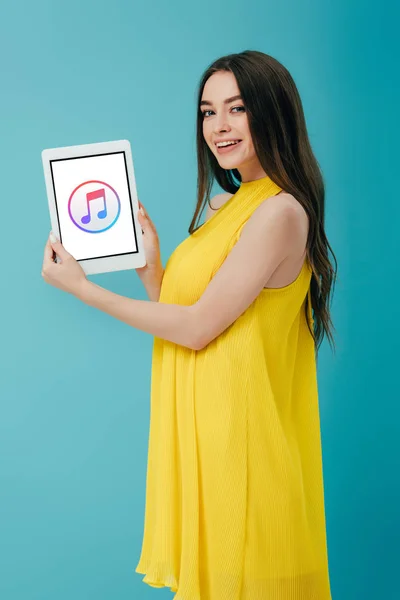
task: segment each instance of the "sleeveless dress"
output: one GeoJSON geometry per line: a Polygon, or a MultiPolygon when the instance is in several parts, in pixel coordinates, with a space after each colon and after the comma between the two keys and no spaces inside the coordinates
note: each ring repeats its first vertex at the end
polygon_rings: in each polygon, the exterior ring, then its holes
{"type": "MultiPolygon", "coordinates": [[[[170,587],[174,600],[331,600],[326,537],[322,461],[316,367],[314,344],[304,313],[311,277],[311,268],[306,258],[298,277],[284,288],[265,288],[237,320],[199,352],[155,336],[153,345],[150,418],[144,531],[141,555],[135,571],[146,576],[141,580],[152,587],[170,587]]],[[[238,239],[245,223],[258,206],[281,190],[268,176],[257,180],[241,183],[240,188],[215,214],[177,247],[167,262],[159,299],[163,303],[190,305],[198,300],[238,239]]],[[[311,326],[313,322],[310,302],[308,314],[311,326]]]]}

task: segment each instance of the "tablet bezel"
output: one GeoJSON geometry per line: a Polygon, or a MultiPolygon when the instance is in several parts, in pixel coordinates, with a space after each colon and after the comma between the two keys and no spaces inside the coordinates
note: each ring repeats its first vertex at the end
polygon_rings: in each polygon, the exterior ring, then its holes
{"type": "Polygon", "coordinates": [[[78,260],[86,275],[138,268],[146,265],[145,254],[140,224],[137,215],[139,208],[133,164],[130,142],[126,140],[113,141],[48,149],[42,150],[42,159],[52,231],[56,234],[59,240],[63,243],[59,225],[58,214],[51,170],[50,161],[67,158],[75,158],[119,152],[125,153],[131,207],[134,221],[134,233],[137,251],[117,256],[111,256],[99,258],[82,259],[78,260]]]}

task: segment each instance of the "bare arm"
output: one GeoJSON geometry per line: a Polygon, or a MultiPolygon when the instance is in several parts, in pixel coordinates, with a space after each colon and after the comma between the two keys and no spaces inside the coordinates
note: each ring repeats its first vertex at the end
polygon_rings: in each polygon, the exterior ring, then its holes
{"type": "Polygon", "coordinates": [[[288,255],[298,242],[299,237],[303,235],[303,226],[299,211],[290,203],[281,198],[279,202],[272,199],[258,207],[245,224],[239,240],[234,246],[221,266],[210,282],[200,298],[191,308],[195,316],[193,323],[199,328],[195,336],[198,349],[202,349],[230,326],[253,302],[277,268],[288,255]]]}
{"type": "Polygon", "coordinates": [[[142,283],[145,288],[148,297],[150,301],[158,302],[163,278],[165,270],[160,262],[159,268],[147,272],[147,273],[140,277],[142,283]]]}
{"type": "Polygon", "coordinates": [[[132,299],[119,295],[101,287],[88,280],[87,279],[79,297],[85,303],[102,311],[135,328],[173,343],[181,345],[193,350],[198,349],[195,333],[198,329],[194,324],[194,316],[192,306],[164,303],[156,301],[147,301],[132,299]]]}

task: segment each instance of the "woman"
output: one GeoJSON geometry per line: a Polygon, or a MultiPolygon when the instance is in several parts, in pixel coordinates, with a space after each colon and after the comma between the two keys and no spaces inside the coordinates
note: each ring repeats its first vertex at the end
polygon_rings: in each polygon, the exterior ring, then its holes
{"type": "Polygon", "coordinates": [[[247,51],[217,59],[205,72],[199,85],[197,139],[199,180],[197,206],[186,238],[172,254],[163,270],[156,231],[148,216],[141,218],[148,264],[138,271],[151,301],[139,301],[118,296],[86,280],[78,264],[59,243],[47,244],[43,271],[45,280],[134,327],[154,335],[145,523],[142,550],[136,572],[145,574],[143,581],[153,587],[170,587],[177,600],[253,600],[330,600],[316,366],[316,355],[324,333],[332,340],[328,302],[335,274],[327,256],[330,248],[324,230],[324,184],[308,138],[301,101],[291,75],[278,61],[259,51],[247,51]],[[205,223],[195,229],[194,223],[210,193],[214,177],[226,193],[213,197],[205,223]],[[52,249],[61,255],[62,265],[51,263],[52,249]]]}

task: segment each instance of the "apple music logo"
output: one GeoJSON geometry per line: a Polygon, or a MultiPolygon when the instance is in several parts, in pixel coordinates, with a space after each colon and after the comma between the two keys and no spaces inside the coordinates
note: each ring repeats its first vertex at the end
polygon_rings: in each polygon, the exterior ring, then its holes
{"type": "Polygon", "coordinates": [[[82,183],[73,190],[68,201],[68,211],[71,221],[81,230],[90,233],[101,233],[111,228],[118,220],[121,210],[121,205],[119,197],[117,193],[113,187],[103,181],[95,180],[91,180],[82,183]]]}

